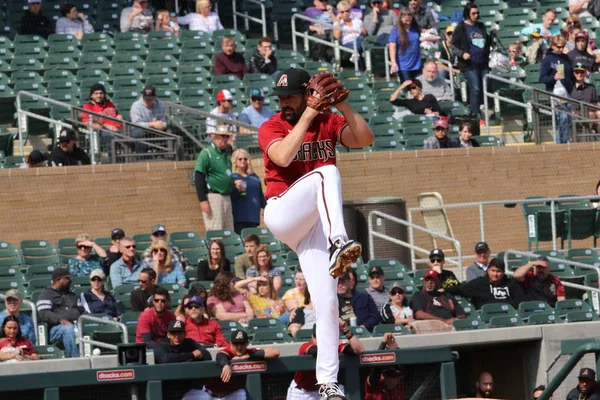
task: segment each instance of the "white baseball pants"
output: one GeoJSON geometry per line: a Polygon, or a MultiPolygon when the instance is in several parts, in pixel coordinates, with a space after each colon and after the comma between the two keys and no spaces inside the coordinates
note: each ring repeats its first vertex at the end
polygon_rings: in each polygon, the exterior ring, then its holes
{"type": "MultiPolygon", "coordinates": [[[[288,388],[286,400],[322,400],[322,396],[318,394],[318,389],[314,391],[307,391],[303,389],[297,387],[296,383],[293,379],[288,388]]],[[[340,390],[344,393],[344,389],[343,385],[339,385],[340,390]]]]}
{"type": "Polygon", "coordinates": [[[281,195],[269,199],[264,212],[264,222],[272,233],[281,241],[285,243],[297,253],[311,296],[312,303],[316,313],[318,353],[316,363],[316,376],[319,384],[336,382],[339,369],[338,341],[339,339],[337,281],[329,275],[329,247],[337,240],[348,241],[343,219],[340,173],[336,166],[331,165],[318,168],[300,178],[281,195]]]}

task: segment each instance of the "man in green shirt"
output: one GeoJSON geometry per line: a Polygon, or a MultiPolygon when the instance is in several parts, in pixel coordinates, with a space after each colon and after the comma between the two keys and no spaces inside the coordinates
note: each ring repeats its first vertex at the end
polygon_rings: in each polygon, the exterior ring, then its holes
{"type": "Polygon", "coordinates": [[[231,175],[231,162],[230,158],[232,149],[228,142],[233,135],[226,127],[218,126],[215,132],[211,134],[212,142],[209,146],[201,151],[197,159],[195,167],[195,181],[196,189],[204,219],[205,230],[234,230],[230,195],[234,185],[231,175]]]}

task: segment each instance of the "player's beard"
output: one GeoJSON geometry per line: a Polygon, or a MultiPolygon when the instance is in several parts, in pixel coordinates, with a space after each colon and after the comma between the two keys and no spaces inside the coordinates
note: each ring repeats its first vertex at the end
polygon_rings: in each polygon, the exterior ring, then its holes
{"type": "Polygon", "coordinates": [[[292,125],[294,125],[298,122],[300,117],[304,111],[306,107],[306,103],[307,102],[303,101],[298,108],[295,109],[291,107],[285,107],[281,109],[284,119],[292,125]]]}

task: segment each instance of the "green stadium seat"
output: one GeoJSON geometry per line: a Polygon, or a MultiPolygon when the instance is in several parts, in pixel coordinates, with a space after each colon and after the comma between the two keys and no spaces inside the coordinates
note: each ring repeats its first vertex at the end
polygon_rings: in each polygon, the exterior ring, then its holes
{"type": "Polygon", "coordinates": [[[137,41],[125,41],[123,42],[117,42],[116,45],[116,50],[115,48],[117,54],[121,54],[125,53],[140,56],[138,57],[143,57],[147,56],[148,52],[148,48],[146,47],[145,42],[137,41]]]}
{"type": "Polygon", "coordinates": [[[44,64],[44,68],[47,69],[54,68],[58,68],[66,70],[75,71],[79,68],[77,61],[73,58],[68,55],[49,55],[46,59],[44,64]]]}
{"type": "Polygon", "coordinates": [[[240,32],[234,29],[223,29],[221,30],[217,30],[212,33],[212,40],[216,45],[220,46],[222,38],[225,36],[232,36],[238,46],[237,51],[241,51],[239,48],[240,44],[244,43],[246,41],[246,37],[240,32]]]}
{"type": "Polygon", "coordinates": [[[264,330],[265,328],[281,330],[285,331],[285,327],[284,323],[277,319],[271,318],[255,318],[250,320],[248,326],[248,332],[253,333],[260,329],[260,330],[264,330]]]}
{"type": "Polygon", "coordinates": [[[142,56],[136,54],[120,53],[116,53],[112,60],[112,66],[113,70],[116,66],[122,67],[119,71],[128,71],[131,69],[143,70],[146,65],[146,63],[142,56]]]}
{"type": "Polygon", "coordinates": [[[160,53],[165,55],[178,56],[182,51],[177,42],[164,40],[152,40],[149,44],[149,54],[160,53]]]}
{"type": "Polygon", "coordinates": [[[113,295],[117,296],[118,295],[129,294],[127,295],[131,294],[131,292],[137,288],[137,285],[131,284],[125,284],[118,286],[111,291],[113,291],[113,295]]]}
{"type": "Polygon", "coordinates": [[[143,248],[144,250],[152,244],[152,242],[151,235],[149,234],[143,233],[145,234],[136,234],[132,237],[135,242],[136,242],[138,249],[143,248]]]}
{"type": "MultiPolygon", "coordinates": [[[[14,70],[26,70],[41,71],[45,69],[51,68],[52,66],[48,64],[44,64],[40,59],[29,57],[16,57],[12,60],[11,67],[14,70]]],[[[49,58],[45,61],[48,62],[49,58]]]]}
{"type": "Polygon", "coordinates": [[[577,322],[583,322],[598,321],[598,316],[591,310],[586,311],[571,311],[566,314],[564,319],[566,323],[577,322]]]}
{"type": "MultiPolygon", "coordinates": [[[[581,249],[569,249],[567,252],[567,259],[578,262],[592,265],[597,262],[598,262],[598,258],[597,254],[594,250],[587,248],[581,249]]],[[[574,270],[578,271],[577,268],[574,270]]]]}
{"type": "Polygon", "coordinates": [[[296,332],[295,339],[296,342],[307,342],[311,340],[312,338],[312,329],[301,329],[296,332]]]}
{"type": "Polygon", "coordinates": [[[69,45],[77,47],[80,45],[80,41],[78,40],[76,36],[68,34],[67,35],[63,34],[50,34],[47,40],[47,44],[51,49],[55,45],[69,45]]]}
{"type": "Polygon", "coordinates": [[[179,231],[170,233],[169,238],[172,245],[177,247],[182,250],[191,249],[195,249],[206,248],[206,244],[201,236],[197,232],[189,231],[179,231]]]}
{"type": "Polygon", "coordinates": [[[521,319],[526,319],[535,314],[540,313],[549,312],[553,312],[552,307],[545,302],[541,301],[528,301],[520,303],[518,309],[519,315],[521,319]]]}
{"type": "Polygon", "coordinates": [[[456,331],[461,331],[481,329],[485,328],[485,327],[479,318],[467,318],[463,319],[458,319],[453,321],[452,324],[456,331]]]}
{"type": "Polygon", "coordinates": [[[155,53],[150,52],[146,59],[148,65],[159,65],[163,67],[168,67],[174,70],[179,66],[179,62],[177,58],[171,54],[155,53]]]}
{"type": "Polygon", "coordinates": [[[168,78],[171,80],[176,81],[176,75],[175,71],[167,66],[158,64],[152,64],[154,65],[149,65],[144,68],[143,72],[143,76],[146,80],[151,77],[164,78],[168,78]]]}
{"type": "Polygon", "coordinates": [[[158,40],[162,41],[166,41],[170,42],[179,43],[179,41],[178,36],[172,33],[173,32],[161,31],[152,31],[147,34],[147,39],[148,43],[158,40]]]}
{"type": "Polygon", "coordinates": [[[411,331],[403,325],[395,324],[381,324],[375,326],[373,330],[373,336],[381,336],[385,333],[390,332],[395,334],[393,335],[410,335],[411,331]]]}
{"type": "Polygon", "coordinates": [[[144,34],[137,32],[117,32],[114,36],[114,42],[116,46],[120,43],[127,42],[137,42],[141,43],[146,44],[146,37],[144,34]]]}
{"type": "Polygon", "coordinates": [[[564,318],[568,313],[576,311],[581,312],[585,312],[592,311],[591,307],[587,303],[580,299],[568,299],[562,300],[557,302],[555,306],[555,314],[562,318],[564,318]]]}
{"type": "Polygon", "coordinates": [[[213,66],[213,62],[211,56],[200,52],[196,51],[183,53],[180,58],[180,68],[184,66],[202,67],[205,69],[210,70],[213,66]]]}
{"type": "Polygon", "coordinates": [[[167,76],[159,76],[153,75],[155,76],[146,76],[146,85],[150,85],[155,87],[157,89],[174,90],[178,90],[179,88],[176,80],[172,79],[167,76]]]}
{"type": "Polygon", "coordinates": [[[129,341],[131,343],[135,343],[135,336],[137,327],[137,323],[139,316],[141,312],[128,311],[123,313],[120,318],[120,322],[126,325],[128,333],[129,341]]]}
{"type": "Polygon", "coordinates": [[[539,313],[531,314],[527,319],[526,325],[535,325],[554,324],[559,321],[556,316],[553,312],[541,312],[539,313]]]}
{"type": "Polygon", "coordinates": [[[289,343],[293,342],[293,338],[289,335],[285,329],[259,329],[253,332],[253,335],[251,341],[252,345],[263,344],[261,345],[270,344],[276,344],[289,343]]]}
{"type": "Polygon", "coordinates": [[[473,136],[473,139],[482,147],[496,147],[501,146],[501,142],[497,137],[493,136],[473,136]]]}
{"type": "Polygon", "coordinates": [[[52,244],[47,241],[41,240],[25,240],[20,243],[21,251],[26,265],[52,265],[56,266],[60,265],[60,261],[57,250],[52,244]]]}
{"type": "Polygon", "coordinates": [[[522,325],[523,323],[518,316],[510,315],[496,315],[491,318],[487,324],[487,328],[502,328],[518,326],[522,325]]]}
{"type": "Polygon", "coordinates": [[[45,48],[48,47],[47,42],[43,37],[36,35],[18,35],[14,38],[13,43],[15,47],[15,48],[25,44],[36,44],[40,46],[45,48]]]}
{"type": "Polygon", "coordinates": [[[47,51],[41,46],[37,44],[33,43],[34,44],[23,44],[16,48],[14,53],[15,57],[27,57],[32,58],[43,59],[47,57],[48,55],[47,51]]]}
{"type": "Polygon", "coordinates": [[[183,252],[188,259],[192,265],[196,265],[202,260],[203,260],[207,259],[209,254],[207,248],[204,248],[200,249],[194,249],[196,250],[187,249],[183,252]]]}
{"type": "Polygon", "coordinates": [[[81,44],[85,47],[86,44],[97,42],[108,44],[113,47],[113,40],[111,36],[105,33],[97,32],[93,32],[95,33],[84,34],[82,40],[81,39],[81,44]]]}
{"type": "Polygon", "coordinates": [[[335,73],[335,69],[333,65],[327,62],[315,61],[307,61],[305,64],[305,69],[312,75],[322,72],[328,72],[335,73]]]}
{"type": "MultiPolygon", "coordinates": [[[[258,236],[262,244],[267,243],[272,243],[278,240],[275,237],[267,228],[262,228],[258,227],[256,228],[244,228],[241,232],[241,237],[244,238],[251,234],[254,234],[258,236]]],[[[289,257],[289,252],[288,255],[289,257]]],[[[297,262],[297,257],[296,260],[297,262]]]]}
{"type": "Polygon", "coordinates": [[[5,60],[9,62],[14,58],[14,54],[13,50],[5,48],[1,48],[0,46],[0,60],[5,60]]]}
{"type": "Polygon", "coordinates": [[[39,345],[34,347],[38,355],[40,360],[45,360],[60,359],[65,358],[64,352],[58,347],[54,345],[39,345]]]}
{"type": "Polygon", "coordinates": [[[513,316],[518,318],[518,312],[510,304],[500,303],[495,303],[491,304],[486,304],[481,307],[480,314],[481,319],[484,323],[489,324],[491,319],[497,316],[507,316],[511,317],[513,316]]]}
{"type": "MultiPolygon", "coordinates": [[[[506,266],[509,269],[513,271],[517,269],[521,266],[524,265],[530,261],[529,257],[524,256],[520,254],[516,254],[510,253],[509,255],[508,262],[506,266]]],[[[497,258],[504,260],[504,256],[505,256],[504,252],[501,252],[497,254],[497,258]]]]}
{"type": "Polygon", "coordinates": [[[199,65],[189,64],[184,64],[181,62],[182,65],[177,69],[177,74],[180,78],[190,76],[194,77],[199,76],[205,78],[207,82],[213,79],[210,70],[199,65]]]}
{"type": "Polygon", "coordinates": [[[230,335],[232,331],[242,330],[246,330],[244,328],[239,322],[235,321],[223,321],[219,320],[217,321],[221,328],[226,338],[229,339],[230,335]]]}
{"type": "Polygon", "coordinates": [[[54,271],[57,267],[50,265],[30,265],[27,269],[25,276],[26,280],[30,280],[35,278],[44,277],[50,277],[54,271]]]}
{"type": "Polygon", "coordinates": [[[46,288],[52,284],[51,276],[49,275],[47,276],[42,276],[30,279],[27,281],[28,285],[28,291],[32,292],[37,290],[41,290],[45,288],[46,288]]]}
{"type": "MultiPolygon", "coordinates": [[[[45,71],[43,75],[43,81],[47,82],[51,82],[55,80],[65,80],[76,81],[76,77],[72,71],[57,69],[51,69],[45,71]]],[[[38,81],[38,78],[34,78],[34,75],[37,75],[37,73],[32,71],[19,71],[19,73],[28,74],[23,76],[19,76],[18,79],[30,79],[38,81]]]]}

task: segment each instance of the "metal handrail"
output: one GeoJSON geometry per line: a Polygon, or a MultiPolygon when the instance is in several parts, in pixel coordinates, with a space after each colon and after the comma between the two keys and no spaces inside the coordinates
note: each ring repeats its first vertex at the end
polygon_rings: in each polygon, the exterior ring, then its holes
{"type": "Polygon", "coordinates": [[[123,333],[123,343],[129,343],[127,328],[125,324],[115,321],[111,319],[104,319],[97,317],[85,314],[83,314],[77,319],[78,331],[77,335],[79,340],[80,353],[83,357],[84,353],[84,344],[89,344],[105,348],[112,350],[117,350],[117,346],[110,344],[89,339],[83,336],[83,321],[86,320],[102,324],[109,325],[113,325],[117,326],[122,329],[123,333]]]}
{"type": "MultiPolygon", "coordinates": [[[[35,336],[36,338],[36,342],[39,346],[38,327],[38,322],[37,311],[35,303],[29,300],[23,299],[23,303],[28,305],[32,310],[31,319],[32,317],[32,322],[34,326],[35,336]]],[[[0,300],[5,300],[5,297],[6,298],[4,294],[0,294],[0,300]]]]}
{"type": "Polygon", "coordinates": [[[237,30],[237,17],[242,17],[245,22],[245,30],[248,31],[249,29],[249,22],[251,21],[262,25],[262,36],[266,38],[267,34],[266,11],[265,6],[262,2],[255,0],[243,0],[247,3],[250,3],[259,5],[261,10],[261,19],[248,15],[248,12],[243,13],[237,11],[236,0],[232,0],[232,5],[233,13],[232,11],[233,19],[234,29],[237,30]]]}
{"type": "Polygon", "coordinates": [[[456,262],[453,258],[445,258],[450,263],[458,266],[459,276],[463,278],[462,253],[462,247],[459,240],[438,233],[407,221],[379,211],[371,211],[368,215],[368,223],[370,259],[375,258],[374,245],[373,236],[411,249],[411,267],[414,272],[416,269],[416,264],[414,254],[415,250],[429,255],[430,251],[399,239],[374,231],[373,217],[376,216],[406,226],[410,227],[451,242],[455,245],[457,252],[456,262]]]}
{"type": "Polygon", "coordinates": [[[359,71],[359,65],[358,61],[360,54],[358,53],[357,38],[354,38],[353,43],[353,50],[340,45],[338,40],[336,40],[332,43],[312,36],[307,32],[298,32],[296,29],[296,19],[298,19],[312,23],[331,30],[335,29],[334,24],[329,24],[297,13],[292,15],[291,19],[292,31],[292,38],[293,50],[297,52],[297,46],[296,37],[303,38],[304,44],[304,49],[305,53],[309,53],[309,41],[325,45],[334,49],[334,56],[337,64],[339,67],[341,60],[340,52],[342,51],[353,54],[353,62],[355,67],[355,71],[359,71]]]}

